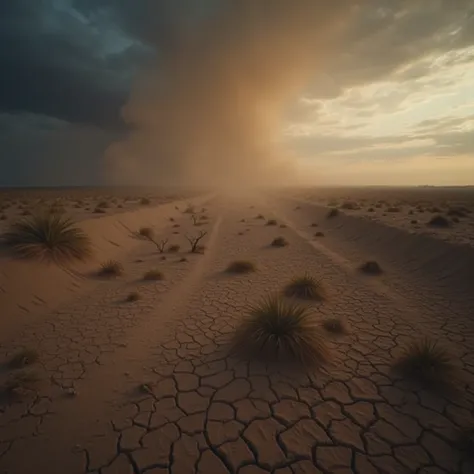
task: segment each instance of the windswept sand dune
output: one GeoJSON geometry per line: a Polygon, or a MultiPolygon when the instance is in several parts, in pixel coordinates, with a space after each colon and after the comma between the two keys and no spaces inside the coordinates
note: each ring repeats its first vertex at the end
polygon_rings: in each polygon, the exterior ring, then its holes
{"type": "MultiPolygon", "coordinates": [[[[185,246],[176,253],[161,254],[142,240],[119,256],[125,272],[120,278],[99,282],[96,287],[32,323],[0,346],[6,360],[20,348],[35,349],[39,361],[24,369],[34,371],[39,381],[21,385],[13,397],[0,398],[0,472],[11,474],[148,473],[171,474],[332,473],[469,474],[474,472],[469,445],[460,442],[461,429],[474,427],[474,326],[471,309],[472,294],[457,274],[470,275],[461,258],[469,262],[472,255],[460,247],[452,253],[448,244],[417,241],[417,237],[343,215],[327,221],[323,209],[282,198],[267,196],[253,200],[218,198],[207,204],[207,224],[196,227],[185,213],[177,216],[174,224],[160,228],[159,237],[184,246],[185,237],[206,230],[204,254],[190,254],[185,246]],[[320,367],[266,366],[254,354],[249,362],[229,355],[229,345],[250,308],[266,296],[282,294],[289,281],[306,273],[321,283],[326,300],[298,301],[310,311],[312,325],[327,351],[327,362],[320,367]],[[439,392],[393,370],[407,344],[427,336],[447,349],[449,390],[439,392]],[[375,256],[383,268],[382,275],[361,275],[356,267],[370,255],[375,256]],[[226,272],[229,263],[238,260],[251,262],[256,271],[239,275],[226,272]],[[163,280],[143,281],[143,274],[154,267],[163,272],[163,280]],[[345,329],[339,335],[326,329],[334,319],[345,329]],[[430,271],[438,271],[453,260],[441,277],[430,278],[430,271]],[[286,247],[271,246],[275,237],[283,237],[286,247]],[[141,297],[132,303],[125,298],[133,290],[141,297]],[[457,290],[456,300],[445,298],[457,290]],[[435,252],[442,251],[440,265],[435,252]]],[[[5,381],[22,371],[5,365],[0,377],[5,381]]],[[[118,226],[114,239],[127,239],[118,226]]],[[[142,225],[134,216],[129,225],[142,225]]]]}
{"type": "Polygon", "coordinates": [[[101,263],[132,251],[140,242],[133,234],[142,226],[149,226],[159,231],[170,224],[169,218],[180,214],[176,207],[183,209],[190,203],[200,206],[208,200],[209,195],[188,200],[180,200],[158,206],[148,207],[128,212],[81,221],[79,225],[91,239],[93,248],[93,257],[86,262],[62,267],[52,264],[23,260],[3,254],[0,261],[0,306],[2,310],[2,317],[0,321],[0,339],[6,337],[20,324],[39,314],[52,309],[74,297],[97,283],[91,276],[101,263]]]}

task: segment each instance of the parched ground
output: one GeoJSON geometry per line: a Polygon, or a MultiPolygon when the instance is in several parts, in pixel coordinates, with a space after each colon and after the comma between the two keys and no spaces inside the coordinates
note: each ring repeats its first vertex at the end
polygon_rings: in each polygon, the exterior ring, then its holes
{"type": "MultiPolygon", "coordinates": [[[[321,219],[316,230],[310,227],[314,213],[310,206],[297,210],[286,200],[265,199],[249,201],[218,198],[208,205],[209,224],[194,228],[187,214],[163,230],[163,237],[183,247],[177,254],[160,254],[146,241],[135,253],[123,256],[124,276],[103,282],[92,292],[27,326],[1,349],[5,360],[21,347],[36,349],[40,359],[29,368],[39,380],[27,383],[13,398],[4,395],[0,407],[0,474],[57,473],[249,474],[350,473],[411,473],[430,474],[474,472],[469,454],[458,447],[459,428],[474,423],[474,334],[472,316],[473,293],[446,300],[451,291],[446,279],[426,280],[421,273],[403,273],[404,262],[387,267],[383,277],[361,277],[354,269],[367,254],[357,241],[347,241],[339,230],[321,219]],[[328,301],[311,305],[316,322],[335,317],[346,321],[348,334],[338,337],[326,335],[331,353],[330,362],[319,370],[284,371],[268,368],[256,362],[245,363],[228,356],[228,343],[249,304],[280,290],[293,276],[307,273],[321,279],[329,294],[328,301]],[[456,392],[443,396],[411,385],[391,371],[392,365],[404,344],[424,334],[447,343],[462,375],[456,392]],[[195,234],[206,229],[205,254],[188,254],[184,234],[195,234]],[[251,260],[257,267],[256,273],[230,276],[223,271],[235,259],[251,260]],[[150,268],[158,268],[166,275],[164,281],[144,282],[140,277],[150,268]],[[290,242],[286,248],[273,248],[268,244],[280,234],[290,242]],[[277,220],[278,226],[265,226],[265,220],[254,219],[258,213],[277,220]],[[132,290],[142,297],[134,303],[124,300],[132,290]],[[315,239],[317,229],[326,236],[315,239]]],[[[19,372],[4,368],[1,375],[4,382],[19,372]]]]}

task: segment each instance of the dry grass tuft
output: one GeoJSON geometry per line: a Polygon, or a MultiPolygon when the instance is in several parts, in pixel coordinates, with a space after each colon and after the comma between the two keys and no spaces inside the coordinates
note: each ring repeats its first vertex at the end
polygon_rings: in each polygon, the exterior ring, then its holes
{"type": "Polygon", "coordinates": [[[428,338],[421,338],[423,339],[413,341],[405,346],[402,354],[399,359],[395,361],[393,368],[398,372],[407,378],[424,386],[431,388],[437,388],[450,386],[458,374],[452,358],[448,351],[436,341],[433,341],[428,338]]]}
{"type": "Polygon", "coordinates": [[[229,264],[225,271],[228,273],[238,273],[236,274],[248,273],[256,271],[256,267],[252,262],[248,261],[241,260],[237,260],[229,264]]]}
{"type": "Polygon", "coordinates": [[[450,223],[448,219],[441,215],[436,215],[426,224],[431,227],[445,228],[450,227],[450,223]]]}
{"type": "Polygon", "coordinates": [[[359,271],[366,274],[373,275],[379,275],[383,273],[383,271],[379,264],[375,261],[368,261],[364,263],[359,267],[359,271]]]}
{"type": "Polygon", "coordinates": [[[284,237],[280,236],[276,238],[271,242],[271,246],[276,247],[284,247],[290,244],[288,242],[284,237]]]}
{"type": "Polygon", "coordinates": [[[156,269],[153,269],[146,272],[143,277],[143,280],[150,281],[156,281],[163,280],[164,276],[162,272],[156,269]]]}
{"type": "Polygon", "coordinates": [[[124,273],[124,269],[122,264],[119,262],[115,260],[107,260],[101,264],[101,269],[100,267],[99,274],[100,276],[109,277],[115,277],[120,276],[124,273]]]}
{"type": "Polygon", "coordinates": [[[84,260],[91,255],[91,243],[89,237],[70,219],[57,214],[43,214],[29,217],[13,224],[8,232],[3,235],[3,243],[16,254],[24,258],[52,261],[59,263],[64,263],[76,260],[84,260]]]}
{"type": "Polygon", "coordinates": [[[39,358],[38,354],[35,350],[27,349],[23,349],[15,354],[10,358],[6,364],[8,368],[13,369],[19,369],[34,364],[39,358]]]}
{"type": "Polygon", "coordinates": [[[326,299],[326,294],[321,283],[313,277],[307,274],[303,276],[296,277],[287,284],[284,289],[284,295],[288,297],[310,300],[322,301],[326,299]]]}
{"type": "Polygon", "coordinates": [[[152,240],[154,237],[154,232],[152,228],[150,227],[141,227],[139,230],[139,235],[147,239],[152,240]]]}
{"type": "Polygon", "coordinates": [[[245,358],[255,358],[270,362],[296,363],[308,366],[320,365],[328,359],[329,352],[321,333],[305,307],[292,304],[278,298],[267,298],[257,305],[253,307],[237,329],[232,344],[232,352],[245,358]]]}
{"type": "Polygon", "coordinates": [[[322,326],[327,332],[338,335],[346,334],[348,332],[347,327],[344,321],[336,318],[327,318],[329,319],[325,319],[322,323],[322,326]]]}
{"type": "Polygon", "coordinates": [[[129,302],[135,302],[139,300],[140,298],[140,294],[137,292],[132,292],[126,297],[126,301],[129,302]]]}

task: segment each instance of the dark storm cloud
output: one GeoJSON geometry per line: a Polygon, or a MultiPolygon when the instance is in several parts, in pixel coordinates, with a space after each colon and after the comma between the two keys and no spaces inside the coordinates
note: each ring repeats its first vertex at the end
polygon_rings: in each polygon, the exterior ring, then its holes
{"type": "Polygon", "coordinates": [[[54,7],[52,1],[16,0],[12,2],[0,2],[0,42],[3,46],[0,51],[0,69],[2,73],[2,86],[0,90],[0,110],[7,112],[31,112],[60,118],[73,122],[98,124],[105,127],[116,126],[119,120],[119,111],[128,94],[130,72],[136,63],[144,57],[144,51],[131,41],[123,40],[123,50],[107,52],[106,37],[99,32],[102,25],[98,19],[95,23],[79,16],[65,4],[54,7]]]}

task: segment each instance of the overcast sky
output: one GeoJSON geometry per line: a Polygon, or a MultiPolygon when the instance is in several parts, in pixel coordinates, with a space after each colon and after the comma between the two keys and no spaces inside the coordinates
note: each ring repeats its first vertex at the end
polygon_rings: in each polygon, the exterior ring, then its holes
{"type": "MultiPolygon", "coordinates": [[[[317,183],[358,184],[474,184],[474,0],[335,0],[334,4],[360,5],[345,23],[342,40],[328,46],[327,56],[306,78],[305,84],[284,108],[277,132],[277,141],[317,183]]],[[[111,143],[123,138],[131,124],[124,123],[122,107],[130,102],[131,89],[150,67],[159,70],[164,58],[171,54],[184,32],[199,32],[209,19],[233,0],[16,0],[0,2],[0,69],[2,74],[0,92],[0,185],[79,185],[104,183],[107,177],[103,154],[111,143]]],[[[285,0],[289,4],[300,0],[285,0]]]]}

